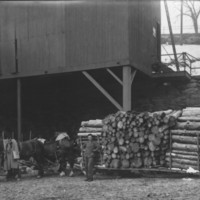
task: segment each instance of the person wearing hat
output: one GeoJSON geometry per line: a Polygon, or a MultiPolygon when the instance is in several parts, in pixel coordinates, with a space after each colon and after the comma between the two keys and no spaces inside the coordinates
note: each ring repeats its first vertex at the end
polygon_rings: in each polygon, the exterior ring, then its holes
{"type": "Polygon", "coordinates": [[[93,181],[93,175],[94,161],[95,155],[99,149],[98,145],[97,144],[93,139],[93,135],[91,134],[90,134],[88,136],[88,143],[87,141],[85,150],[84,154],[85,162],[86,176],[86,180],[84,181],[93,181]]]}

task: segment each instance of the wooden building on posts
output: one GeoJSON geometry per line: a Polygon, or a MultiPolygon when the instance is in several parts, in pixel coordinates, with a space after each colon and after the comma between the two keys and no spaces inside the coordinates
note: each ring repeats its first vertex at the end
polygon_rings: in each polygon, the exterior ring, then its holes
{"type": "Polygon", "coordinates": [[[79,71],[87,78],[120,110],[131,110],[131,86],[137,69],[151,77],[151,64],[160,58],[160,0],[82,0],[78,1],[68,0],[64,1],[16,1],[0,2],[0,79],[17,79],[18,103],[18,133],[21,133],[21,85],[24,77],[58,74],[79,71]],[[119,104],[91,75],[89,70],[94,70],[104,68],[122,85],[123,91],[123,102],[119,104]],[[121,67],[122,71],[122,80],[111,70],[115,67],[121,67]]]}

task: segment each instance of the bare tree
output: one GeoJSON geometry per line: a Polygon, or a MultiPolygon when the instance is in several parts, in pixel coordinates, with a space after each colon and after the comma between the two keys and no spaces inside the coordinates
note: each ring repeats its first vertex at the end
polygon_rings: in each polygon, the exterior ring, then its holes
{"type": "Polygon", "coordinates": [[[183,15],[187,16],[191,18],[193,23],[195,33],[198,33],[198,19],[200,15],[200,2],[195,0],[183,0],[183,5],[185,9],[185,12],[184,10],[183,15]]]}

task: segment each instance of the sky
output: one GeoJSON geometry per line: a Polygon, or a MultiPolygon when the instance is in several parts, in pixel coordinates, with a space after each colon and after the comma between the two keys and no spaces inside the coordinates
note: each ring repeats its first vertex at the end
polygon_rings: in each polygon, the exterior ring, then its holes
{"type": "MultiPolygon", "coordinates": [[[[168,5],[170,16],[172,27],[173,33],[180,33],[180,17],[178,17],[179,13],[178,8],[182,7],[181,6],[180,0],[179,2],[178,0],[174,1],[171,0],[167,2],[168,4],[168,5]]],[[[162,34],[169,33],[167,21],[165,9],[163,1],[161,1],[161,32],[162,34]]],[[[192,21],[189,17],[185,16],[183,16],[183,33],[194,33],[194,29],[193,26],[192,21]]],[[[197,6],[200,6],[200,0],[196,0],[196,2],[195,2],[197,6]]],[[[200,25],[200,16],[199,18],[199,27],[200,25]]],[[[200,26],[199,28],[199,33],[200,31],[200,26]]]]}

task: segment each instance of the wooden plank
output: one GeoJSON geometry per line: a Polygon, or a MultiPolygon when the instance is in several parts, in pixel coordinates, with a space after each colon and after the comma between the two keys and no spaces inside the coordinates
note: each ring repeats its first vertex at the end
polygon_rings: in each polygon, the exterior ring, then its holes
{"type": "Polygon", "coordinates": [[[16,13],[16,36],[18,40],[21,39],[28,39],[29,35],[28,28],[28,18],[29,20],[28,13],[28,5],[23,5],[23,6],[19,3],[18,5],[17,3],[16,11],[17,15],[16,13]]]}
{"type": "Polygon", "coordinates": [[[153,74],[151,75],[153,79],[154,78],[160,79],[164,80],[164,79],[168,80],[172,79],[170,80],[177,80],[175,81],[180,80],[190,80],[191,78],[191,77],[188,73],[183,71],[178,71],[180,72],[170,72],[159,74],[153,74]]]}
{"type": "Polygon", "coordinates": [[[136,75],[137,71],[138,70],[134,70],[131,74],[131,84],[132,84],[136,75]]]}
{"type": "MultiPolygon", "coordinates": [[[[55,68],[48,70],[48,76],[57,74],[58,75],[64,73],[72,72],[76,72],[80,70],[80,69],[84,70],[97,69],[108,68],[113,67],[124,65],[128,65],[130,64],[128,60],[123,60],[125,61],[121,61],[120,65],[119,65],[115,62],[96,63],[88,65],[80,66],[78,67],[80,68],[71,68],[69,69],[68,67],[64,66],[59,67],[59,69],[55,68]]],[[[0,80],[14,78],[19,78],[36,76],[45,75],[47,76],[47,72],[46,74],[45,71],[41,70],[34,70],[34,68],[31,68],[28,70],[28,68],[26,68],[27,70],[23,71],[23,73],[13,74],[7,73],[5,74],[4,72],[3,76],[0,76],[0,80]],[[33,69],[33,71],[30,70],[31,69],[33,69]]],[[[29,64],[30,60],[27,59],[26,60],[29,64]]],[[[23,62],[25,60],[20,60],[20,62],[23,62]]],[[[29,65],[22,64],[24,65],[24,67],[29,65]]],[[[27,51],[27,53],[26,56],[28,53],[27,51]]],[[[25,55],[24,56],[25,58],[25,55]]],[[[21,69],[21,66],[20,67],[21,69]]]]}
{"type": "Polygon", "coordinates": [[[2,74],[5,75],[9,75],[14,72],[15,72],[15,44],[14,40],[10,40],[10,41],[1,42],[0,45],[1,56],[0,60],[2,69],[2,74]]]}
{"type": "MultiPolygon", "coordinates": [[[[59,34],[50,35],[47,37],[48,52],[46,52],[48,55],[48,64],[47,71],[50,71],[56,68],[56,69],[60,69],[58,68],[65,66],[65,59],[66,61],[65,52],[65,34],[61,34],[63,33],[59,34]]],[[[45,48],[44,51],[47,50],[47,48],[45,48]]],[[[45,66],[40,66],[43,67],[45,66]]]]}
{"type": "Polygon", "coordinates": [[[109,101],[119,110],[122,110],[123,109],[119,103],[103,88],[94,78],[85,71],[81,72],[86,76],[86,79],[87,77],[89,81],[90,80],[102,93],[102,95],[103,93],[105,97],[106,96],[109,101]]]}
{"type": "Polygon", "coordinates": [[[119,82],[122,86],[123,84],[123,83],[121,79],[111,70],[109,68],[105,69],[109,72],[108,73],[112,74],[110,75],[114,77],[113,78],[117,80],[117,82],[119,82]]]}

